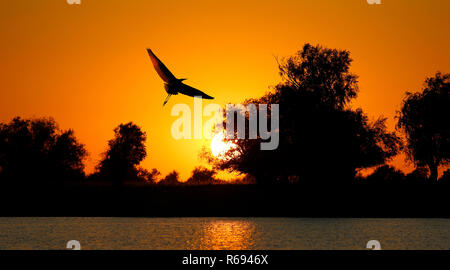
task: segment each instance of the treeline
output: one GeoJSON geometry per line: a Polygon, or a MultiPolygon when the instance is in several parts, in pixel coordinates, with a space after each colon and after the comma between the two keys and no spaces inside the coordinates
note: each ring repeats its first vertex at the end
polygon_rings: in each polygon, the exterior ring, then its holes
{"type": "MultiPolygon", "coordinates": [[[[217,171],[203,167],[196,167],[189,178],[183,181],[175,170],[163,177],[157,169],[148,170],[139,166],[140,162],[146,157],[147,153],[145,144],[146,140],[146,135],[139,126],[132,123],[121,124],[114,129],[114,138],[108,141],[108,150],[102,154],[102,159],[96,167],[95,172],[89,175],[85,175],[84,168],[84,162],[88,153],[84,145],[79,142],[75,136],[73,130],[61,130],[53,118],[24,119],[17,117],[7,123],[0,123],[0,180],[2,184],[36,185],[49,184],[61,184],[66,181],[77,182],[111,182],[115,185],[122,185],[126,182],[154,185],[196,185],[225,184],[230,183],[216,177],[217,171]]],[[[245,179],[232,183],[250,183],[251,180],[245,179]]]]}
{"type": "MultiPolygon", "coordinates": [[[[450,149],[450,74],[437,73],[432,77],[426,79],[422,91],[406,94],[397,117],[396,131],[387,131],[384,116],[372,122],[361,108],[353,109],[348,105],[358,94],[358,76],[350,72],[351,59],[349,51],[326,48],[307,44],[295,55],[282,60],[278,65],[282,81],[263,97],[246,100],[245,104],[280,104],[280,145],[275,151],[262,151],[259,147],[262,139],[253,140],[247,139],[235,141],[239,156],[234,148],[220,158],[215,158],[207,151],[202,152],[203,156],[212,165],[212,169],[201,167],[195,168],[187,181],[180,181],[178,172],[173,171],[163,177],[157,169],[147,170],[138,166],[147,155],[146,143],[147,137],[141,128],[132,122],[121,124],[114,129],[114,137],[107,142],[107,147],[93,174],[87,176],[84,172],[84,161],[88,155],[85,146],[76,139],[73,130],[61,130],[53,118],[27,119],[15,118],[8,123],[0,123],[0,181],[5,184],[32,185],[50,184],[56,185],[69,181],[88,183],[109,182],[118,187],[123,186],[126,182],[153,185],[205,185],[230,183],[217,178],[217,172],[223,170],[237,172],[247,176],[243,179],[234,183],[281,184],[297,183],[335,185],[363,183],[374,184],[386,183],[399,184],[449,183],[450,173],[448,169],[438,180],[438,168],[448,165],[450,149]],[[386,164],[394,157],[403,152],[417,168],[408,174],[386,164]],[[359,171],[374,167],[374,172],[366,177],[361,177],[359,171]]],[[[248,113],[242,112],[248,121],[248,113]]]]}

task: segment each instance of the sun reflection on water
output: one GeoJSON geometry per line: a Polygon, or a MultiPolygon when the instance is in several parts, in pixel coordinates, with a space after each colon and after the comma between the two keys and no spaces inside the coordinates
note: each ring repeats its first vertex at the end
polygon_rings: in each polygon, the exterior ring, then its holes
{"type": "Polygon", "coordinates": [[[219,220],[215,221],[212,221],[205,224],[204,229],[201,235],[199,245],[202,250],[221,250],[225,249],[230,250],[234,250],[251,249],[255,243],[253,238],[256,227],[255,223],[251,221],[241,220],[219,220]]]}

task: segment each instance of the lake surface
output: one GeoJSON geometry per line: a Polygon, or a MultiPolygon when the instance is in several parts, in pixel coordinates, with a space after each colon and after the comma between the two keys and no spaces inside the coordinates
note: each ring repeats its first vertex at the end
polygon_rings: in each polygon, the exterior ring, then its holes
{"type": "Polygon", "coordinates": [[[57,217],[53,218],[41,217],[36,218],[24,217],[0,217],[0,249],[35,249],[39,250],[56,249],[65,249],[68,240],[79,240],[82,249],[204,249],[294,249],[298,250],[309,249],[365,249],[368,240],[379,240],[382,249],[450,249],[450,219],[333,219],[299,218],[109,218],[57,217]]]}

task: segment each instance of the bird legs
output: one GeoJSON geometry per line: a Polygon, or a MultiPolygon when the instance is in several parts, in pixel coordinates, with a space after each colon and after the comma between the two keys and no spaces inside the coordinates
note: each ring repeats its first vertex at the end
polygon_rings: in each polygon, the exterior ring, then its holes
{"type": "Polygon", "coordinates": [[[168,94],[168,95],[165,100],[163,104],[163,106],[167,103],[172,94],[168,94]]]}

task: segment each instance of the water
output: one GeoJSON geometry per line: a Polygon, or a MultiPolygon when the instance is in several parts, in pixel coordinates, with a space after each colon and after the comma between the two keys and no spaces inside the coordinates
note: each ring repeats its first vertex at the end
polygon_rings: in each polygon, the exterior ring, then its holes
{"type": "Polygon", "coordinates": [[[65,249],[68,240],[79,240],[82,249],[223,249],[365,249],[366,243],[372,239],[380,241],[382,249],[450,249],[450,219],[323,219],[301,218],[98,218],[60,218],[0,217],[0,249],[65,249]]]}

